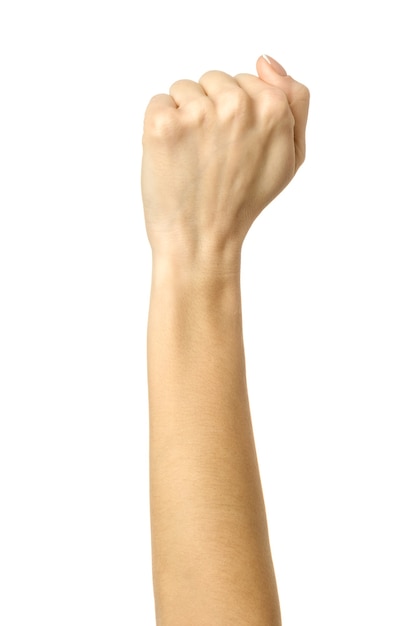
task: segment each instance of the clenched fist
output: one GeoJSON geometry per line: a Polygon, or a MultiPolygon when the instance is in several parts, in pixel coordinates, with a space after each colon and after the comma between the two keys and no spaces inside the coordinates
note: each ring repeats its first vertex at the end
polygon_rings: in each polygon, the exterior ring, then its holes
{"type": "Polygon", "coordinates": [[[305,136],[309,99],[308,89],[291,78],[277,62],[270,58],[260,57],[257,62],[258,75],[240,74],[234,77],[219,71],[206,72],[198,82],[183,79],[172,85],[168,94],[157,95],[152,98],[145,113],[143,140],[142,192],[147,232],[154,256],[184,255],[209,259],[224,253],[239,254],[242,243],[253,221],[290,181],[305,158],[305,136]]]}

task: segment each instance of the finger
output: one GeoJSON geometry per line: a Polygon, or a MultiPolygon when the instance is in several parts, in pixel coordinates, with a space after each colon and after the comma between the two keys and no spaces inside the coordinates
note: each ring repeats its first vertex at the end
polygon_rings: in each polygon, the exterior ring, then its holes
{"type": "Polygon", "coordinates": [[[286,70],[269,56],[270,62],[264,57],[260,57],[257,62],[257,69],[260,79],[265,82],[281,89],[285,92],[295,121],[294,137],[297,161],[297,168],[303,162],[305,155],[305,134],[308,114],[310,94],[308,89],[302,84],[296,81],[287,75],[281,72],[286,70]]]}
{"type": "Polygon", "coordinates": [[[308,111],[309,91],[304,85],[296,81],[285,73],[285,74],[280,73],[279,68],[285,72],[281,65],[279,64],[270,57],[271,62],[267,61],[265,56],[258,58],[257,65],[257,70],[260,79],[270,85],[282,89],[286,94],[291,107],[294,103],[303,101],[306,106],[301,110],[306,114],[308,111]]]}
{"type": "Polygon", "coordinates": [[[155,135],[163,135],[165,131],[170,125],[173,119],[176,115],[177,106],[172,97],[167,94],[159,94],[152,97],[145,112],[144,121],[144,137],[155,135]]]}
{"type": "Polygon", "coordinates": [[[262,80],[274,86],[280,86],[289,85],[291,80],[292,80],[281,65],[271,57],[264,55],[259,57],[256,64],[256,68],[259,76],[262,80]]]}
{"type": "Polygon", "coordinates": [[[264,56],[260,57],[267,61],[268,64],[279,74],[283,76],[287,76],[287,73],[283,66],[274,59],[271,57],[267,55],[262,55],[264,56]]]}
{"type": "Polygon", "coordinates": [[[158,94],[153,96],[149,102],[146,110],[146,114],[153,114],[165,109],[176,109],[177,105],[171,96],[167,94],[158,94]]]}
{"type": "Polygon", "coordinates": [[[250,74],[242,73],[235,76],[234,79],[239,86],[250,96],[253,98],[257,97],[261,92],[271,88],[271,85],[266,83],[258,77],[250,74]]]}
{"type": "Polygon", "coordinates": [[[293,100],[290,105],[295,120],[294,133],[294,138],[296,154],[296,170],[302,164],[305,158],[306,148],[306,138],[305,140],[309,103],[309,96],[304,99],[293,100]]]}
{"type": "Polygon", "coordinates": [[[201,77],[199,82],[207,95],[214,98],[225,91],[232,89],[239,89],[239,86],[236,82],[233,77],[221,71],[214,70],[206,73],[201,77]]]}
{"type": "Polygon", "coordinates": [[[170,91],[170,95],[174,100],[178,107],[183,106],[189,102],[206,95],[205,91],[200,84],[193,81],[184,79],[177,81],[171,86],[170,91]]]}

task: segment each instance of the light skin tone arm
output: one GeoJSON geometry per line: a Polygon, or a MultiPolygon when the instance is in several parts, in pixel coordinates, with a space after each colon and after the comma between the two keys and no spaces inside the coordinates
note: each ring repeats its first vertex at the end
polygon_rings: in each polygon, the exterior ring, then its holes
{"type": "Polygon", "coordinates": [[[243,74],[233,77],[218,71],[207,72],[198,82],[182,80],[173,84],[169,93],[153,97],[148,106],[144,123],[142,175],[142,193],[147,231],[152,251],[152,279],[148,331],[148,374],[150,421],[150,494],[153,574],[157,626],[280,626],[281,618],[247,392],[241,309],[240,262],[242,243],[253,221],[290,181],[304,159],[309,92],[304,86],[290,78],[279,64],[261,57],[257,63],[258,76],[243,74]]]}

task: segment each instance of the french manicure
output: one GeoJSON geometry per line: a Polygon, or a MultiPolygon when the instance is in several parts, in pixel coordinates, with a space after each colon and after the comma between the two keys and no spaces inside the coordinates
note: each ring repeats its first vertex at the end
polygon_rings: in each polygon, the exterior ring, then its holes
{"type": "Polygon", "coordinates": [[[268,63],[278,74],[283,75],[287,75],[287,73],[281,64],[279,63],[274,59],[268,55],[263,54],[263,57],[268,63]]]}

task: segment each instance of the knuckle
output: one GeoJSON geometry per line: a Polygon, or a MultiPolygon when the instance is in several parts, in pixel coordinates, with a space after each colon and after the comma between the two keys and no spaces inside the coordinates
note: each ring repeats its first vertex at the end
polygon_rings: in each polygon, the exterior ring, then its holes
{"type": "Polygon", "coordinates": [[[296,82],[294,86],[294,95],[297,100],[306,102],[307,104],[310,100],[310,92],[308,88],[304,85],[300,83],[296,82]]]}
{"type": "Polygon", "coordinates": [[[201,75],[199,79],[199,83],[201,83],[205,81],[208,78],[214,74],[215,74],[215,71],[207,71],[201,75]]]}
{"type": "Polygon", "coordinates": [[[293,79],[292,77],[288,76],[289,82],[289,93],[291,94],[291,98],[294,100],[306,102],[308,105],[310,98],[310,92],[308,88],[303,84],[293,79]]]}
{"type": "Polygon", "coordinates": [[[304,85],[300,84],[300,97],[305,100],[308,101],[310,100],[310,90],[304,85]]]}
{"type": "Polygon", "coordinates": [[[210,81],[210,83],[212,79],[217,79],[224,73],[218,70],[210,70],[201,75],[201,76],[199,80],[200,83],[205,83],[203,82],[210,81]]]}
{"type": "Polygon", "coordinates": [[[224,121],[230,121],[244,117],[250,110],[250,99],[247,93],[243,89],[237,88],[225,91],[217,96],[217,108],[220,119],[224,121]]]}
{"type": "Polygon", "coordinates": [[[269,118],[278,119],[284,119],[290,116],[291,112],[286,94],[281,89],[275,88],[269,88],[271,89],[266,89],[261,92],[259,100],[259,105],[261,110],[261,114],[269,118]]]}
{"type": "Polygon", "coordinates": [[[176,112],[174,109],[167,108],[165,109],[160,109],[150,112],[149,110],[145,113],[144,130],[144,136],[157,139],[167,138],[170,137],[176,133],[178,129],[178,122],[176,112]]]}
{"type": "Polygon", "coordinates": [[[182,79],[175,81],[171,86],[169,92],[171,94],[176,93],[182,90],[183,88],[188,86],[192,81],[191,81],[187,79],[182,79]]]}
{"type": "Polygon", "coordinates": [[[209,98],[202,96],[188,103],[184,108],[184,124],[190,127],[200,126],[210,115],[212,110],[212,104],[209,99],[209,98]]]}

